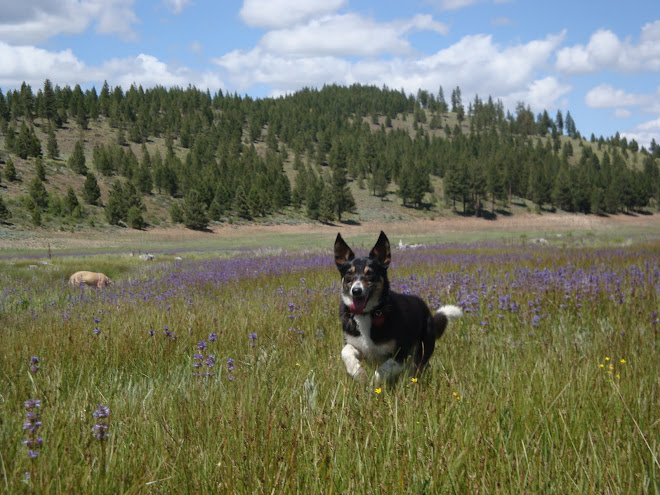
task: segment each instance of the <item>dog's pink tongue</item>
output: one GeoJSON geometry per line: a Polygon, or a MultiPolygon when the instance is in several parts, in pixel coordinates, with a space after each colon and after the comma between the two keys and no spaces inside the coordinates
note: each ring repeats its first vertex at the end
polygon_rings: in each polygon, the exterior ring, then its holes
{"type": "Polygon", "coordinates": [[[354,314],[361,314],[363,311],[365,307],[367,302],[366,299],[356,300],[354,299],[350,304],[350,308],[349,306],[350,311],[354,314]]]}

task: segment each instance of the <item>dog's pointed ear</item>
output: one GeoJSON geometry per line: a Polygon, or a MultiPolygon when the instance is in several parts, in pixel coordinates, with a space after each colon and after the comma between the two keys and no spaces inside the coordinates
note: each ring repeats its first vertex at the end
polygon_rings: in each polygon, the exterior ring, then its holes
{"type": "Polygon", "coordinates": [[[334,246],[335,262],[339,270],[342,266],[349,261],[355,258],[355,254],[343,239],[339,233],[338,234],[334,246]]]}
{"type": "Polygon", "coordinates": [[[375,245],[372,249],[368,257],[379,261],[387,269],[391,260],[391,250],[389,241],[387,237],[382,230],[378,239],[375,245]]]}

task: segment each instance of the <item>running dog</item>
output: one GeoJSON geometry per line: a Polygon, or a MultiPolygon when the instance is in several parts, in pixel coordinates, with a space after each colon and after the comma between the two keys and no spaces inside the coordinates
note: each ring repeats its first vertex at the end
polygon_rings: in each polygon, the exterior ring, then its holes
{"type": "Polygon", "coordinates": [[[441,337],[447,327],[448,321],[463,316],[460,307],[449,305],[443,306],[433,315],[425,302],[418,296],[399,294],[390,290],[387,272],[391,259],[390,243],[383,231],[367,257],[357,257],[338,233],[334,246],[335,263],[341,275],[341,296],[339,313],[342,324],[345,344],[340,354],[349,375],[359,381],[366,381],[367,375],[360,362],[366,361],[377,366],[374,379],[376,383],[393,382],[405,370],[417,377],[424,370],[434,350],[436,340],[441,337]]]}

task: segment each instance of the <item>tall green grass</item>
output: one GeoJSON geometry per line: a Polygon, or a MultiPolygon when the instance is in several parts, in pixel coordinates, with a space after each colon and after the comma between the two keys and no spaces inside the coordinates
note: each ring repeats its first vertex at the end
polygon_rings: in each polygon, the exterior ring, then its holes
{"type": "Polygon", "coordinates": [[[427,251],[395,252],[391,272],[395,288],[419,293],[431,302],[460,304],[470,311],[451,326],[436,348],[429,371],[415,382],[407,378],[390,387],[362,386],[349,379],[339,358],[342,339],[337,313],[339,279],[328,252],[318,259],[327,261],[303,263],[300,255],[261,256],[250,265],[206,265],[202,262],[170,262],[146,266],[107,259],[105,268],[118,282],[106,291],[71,288],[65,284],[68,267],[55,266],[50,273],[15,267],[1,275],[0,328],[0,487],[10,493],[574,493],[657,493],[660,489],[660,391],[657,311],[660,277],[657,273],[658,243],[635,250],[594,250],[491,246],[446,246],[427,251]],[[645,272],[633,281],[621,275],[621,303],[604,290],[586,297],[585,288],[526,282],[526,275],[561,267],[621,274],[645,272]],[[41,399],[39,435],[44,439],[37,458],[29,458],[24,441],[25,400],[41,399]],[[108,438],[103,440],[93,437],[94,412],[99,404],[110,407],[108,438]],[[497,297],[505,292],[520,304],[519,311],[499,310],[497,297]],[[529,300],[541,308],[541,320],[533,323],[529,300]],[[212,369],[194,355],[216,356],[212,369]],[[518,282],[503,289],[504,273],[518,282]],[[30,356],[39,357],[38,370],[31,371],[30,356]],[[238,270],[219,282],[224,271],[238,270]],[[467,299],[479,297],[478,309],[467,299]]]}

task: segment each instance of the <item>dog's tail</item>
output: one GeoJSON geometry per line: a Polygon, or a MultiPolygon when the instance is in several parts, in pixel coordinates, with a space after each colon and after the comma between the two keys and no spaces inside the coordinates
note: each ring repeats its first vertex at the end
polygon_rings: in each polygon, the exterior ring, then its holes
{"type": "Polygon", "coordinates": [[[433,318],[435,325],[435,333],[436,339],[439,339],[445,331],[449,321],[457,319],[463,316],[463,312],[458,306],[450,305],[446,305],[439,308],[433,316],[433,318]]]}

